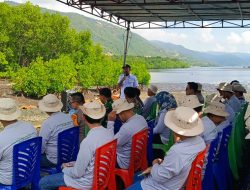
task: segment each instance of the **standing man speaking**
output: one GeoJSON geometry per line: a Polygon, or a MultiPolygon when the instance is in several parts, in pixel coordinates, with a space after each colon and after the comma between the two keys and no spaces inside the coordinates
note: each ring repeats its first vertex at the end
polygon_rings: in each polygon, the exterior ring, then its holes
{"type": "Polygon", "coordinates": [[[121,90],[121,93],[120,98],[124,99],[125,97],[124,93],[124,89],[127,87],[135,87],[137,88],[139,86],[138,83],[136,76],[135,76],[131,74],[130,73],[131,68],[130,65],[126,64],[126,65],[122,67],[123,71],[123,72],[124,73],[119,76],[118,85],[121,90]]]}

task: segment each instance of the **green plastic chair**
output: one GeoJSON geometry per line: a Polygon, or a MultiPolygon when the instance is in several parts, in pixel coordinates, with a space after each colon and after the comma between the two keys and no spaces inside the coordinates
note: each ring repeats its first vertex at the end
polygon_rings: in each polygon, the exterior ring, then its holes
{"type": "Polygon", "coordinates": [[[148,121],[150,121],[156,119],[157,111],[157,104],[158,106],[157,102],[154,102],[151,107],[149,115],[146,119],[148,121]]]}
{"type": "Polygon", "coordinates": [[[234,179],[237,180],[239,179],[239,176],[237,162],[237,158],[236,154],[237,154],[235,147],[236,131],[236,119],[237,121],[236,117],[238,117],[238,113],[235,117],[233,124],[232,130],[228,145],[228,156],[230,168],[232,172],[234,179]]]}
{"type": "Polygon", "coordinates": [[[172,131],[170,134],[169,140],[167,144],[153,144],[153,149],[160,149],[164,151],[166,154],[170,148],[171,148],[174,143],[174,136],[172,131]]]}

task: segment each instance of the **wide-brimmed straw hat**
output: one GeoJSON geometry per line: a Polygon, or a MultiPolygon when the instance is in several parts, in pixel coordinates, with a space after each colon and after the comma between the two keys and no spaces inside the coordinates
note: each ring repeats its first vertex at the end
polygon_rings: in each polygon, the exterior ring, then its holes
{"type": "Polygon", "coordinates": [[[217,87],[218,90],[226,92],[232,92],[233,94],[232,85],[228,83],[224,83],[226,84],[220,86],[220,84],[218,89],[217,87]]]}
{"type": "Polygon", "coordinates": [[[63,106],[62,102],[53,94],[49,94],[45,96],[38,102],[38,104],[39,108],[41,111],[53,113],[61,111],[61,110],[63,106]]]}
{"type": "Polygon", "coordinates": [[[157,86],[151,84],[148,89],[150,89],[151,92],[155,94],[156,94],[158,90],[157,86]]]}
{"type": "Polygon", "coordinates": [[[19,110],[17,105],[15,101],[16,100],[14,100],[10,98],[0,98],[0,120],[7,121],[11,121],[15,120],[21,115],[21,111],[19,110]]]}
{"type": "Polygon", "coordinates": [[[204,130],[203,124],[201,119],[199,117],[198,113],[191,108],[185,107],[178,107],[174,110],[172,110],[168,111],[165,117],[164,122],[166,126],[176,133],[180,135],[190,137],[200,135],[204,130]]]}
{"type": "Polygon", "coordinates": [[[114,102],[112,105],[113,111],[117,112],[115,113],[117,114],[121,113],[121,112],[129,110],[133,108],[134,108],[134,103],[130,103],[126,101],[128,100],[124,99],[119,99],[115,101],[114,102]]]}
{"type": "Polygon", "coordinates": [[[232,86],[232,90],[235,92],[240,92],[247,93],[245,88],[240,84],[235,84],[232,86]]]}
{"type": "Polygon", "coordinates": [[[105,106],[95,101],[94,102],[90,102],[86,103],[82,106],[81,105],[81,110],[82,110],[84,115],[86,115],[91,118],[94,119],[100,119],[104,117],[106,112],[106,110],[105,106]]]}
{"type": "Polygon", "coordinates": [[[216,88],[217,90],[221,90],[221,88],[227,84],[229,84],[225,82],[221,82],[216,88]]]}
{"type": "Polygon", "coordinates": [[[195,95],[189,95],[185,96],[182,100],[181,99],[180,106],[186,107],[195,108],[203,106],[204,105],[200,103],[198,97],[195,95]]]}
{"type": "Polygon", "coordinates": [[[229,115],[227,111],[226,113],[225,105],[223,103],[219,102],[211,102],[208,106],[208,107],[204,109],[204,113],[208,114],[208,113],[219,116],[223,117],[227,117],[229,115]]]}

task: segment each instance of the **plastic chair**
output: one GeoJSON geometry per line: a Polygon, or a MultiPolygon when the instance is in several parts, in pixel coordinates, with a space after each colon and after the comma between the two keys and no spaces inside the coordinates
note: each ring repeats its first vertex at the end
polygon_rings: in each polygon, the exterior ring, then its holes
{"type": "Polygon", "coordinates": [[[199,153],[195,159],[192,164],[191,170],[190,170],[186,185],[186,190],[201,190],[202,188],[202,170],[205,158],[205,155],[208,149],[207,147],[206,149],[199,153]]]}
{"type": "MultiPolygon", "coordinates": [[[[116,190],[116,184],[114,172],[115,168],[116,160],[116,156],[117,140],[114,140],[100,147],[96,150],[95,161],[94,175],[93,182],[93,186],[92,190],[104,190],[108,187],[108,190],[116,190]]],[[[69,187],[59,187],[59,190],[76,190],[76,189],[69,187]]]]}
{"type": "Polygon", "coordinates": [[[12,185],[10,186],[0,185],[0,189],[3,190],[16,190],[25,187],[30,184],[32,184],[32,189],[39,190],[40,170],[41,149],[42,139],[41,137],[36,137],[22,142],[13,146],[13,174],[12,185]]]}
{"type": "Polygon", "coordinates": [[[115,174],[119,176],[123,180],[125,187],[126,188],[132,184],[133,183],[134,173],[138,171],[142,171],[146,169],[147,167],[147,148],[148,134],[148,130],[147,128],[135,134],[132,138],[131,152],[130,159],[130,164],[128,169],[115,169],[115,174]]]}
{"type": "Polygon", "coordinates": [[[51,174],[53,174],[61,172],[61,166],[63,163],[67,163],[76,160],[79,149],[79,127],[73,127],[69,129],[63,131],[58,134],[58,140],[57,159],[57,163],[56,168],[42,168],[41,171],[44,172],[51,174]]]}
{"type": "Polygon", "coordinates": [[[169,140],[167,144],[153,144],[153,149],[160,149],[164,151],[166,153],[167,153],[169,149],[173,146],[174,142],[174,136],[172,130],[169,137],[169,140]]]}
{"type": "Polygon", "coordinates": [[[148,141],[147,152],[148,166],[151,166],[152,164],[152,162],[154,157],[153,152],[153,131],[155,120],[152,120],[147,122],[148,124],[148,129],[149,127],[148,134],[148,141]]]}
{"type": "Polygon", "coordinates": [[[205,170],[204,177],[202,181],[202,189],[205,190],[215,190],[216,188],[216,182],[214,178],[213,169],[213,165],[216,159],[217,155],[217,150],[220,137],[221,138],[219,134],[211,143],[209,147],[209,148],[206,160],[205,170]]]}

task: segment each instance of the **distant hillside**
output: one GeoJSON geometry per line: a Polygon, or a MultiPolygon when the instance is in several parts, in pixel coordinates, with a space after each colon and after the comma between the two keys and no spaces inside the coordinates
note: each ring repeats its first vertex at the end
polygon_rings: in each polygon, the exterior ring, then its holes
{"type": "Polygon", "coordinates": [[[214,52],[202,52],[190,50],[180,45],[176,45],[159,41],[152,41],[152,42],[155,46],[163,48],[168,53],[172,52],[172,54],[180,57],[183,56],[183,59],[186,60],[190,61],[195,65],[206,65],[227,66],[249,66],[250,64],[250,54],[242,53],[234,53],[214,52]]]}

